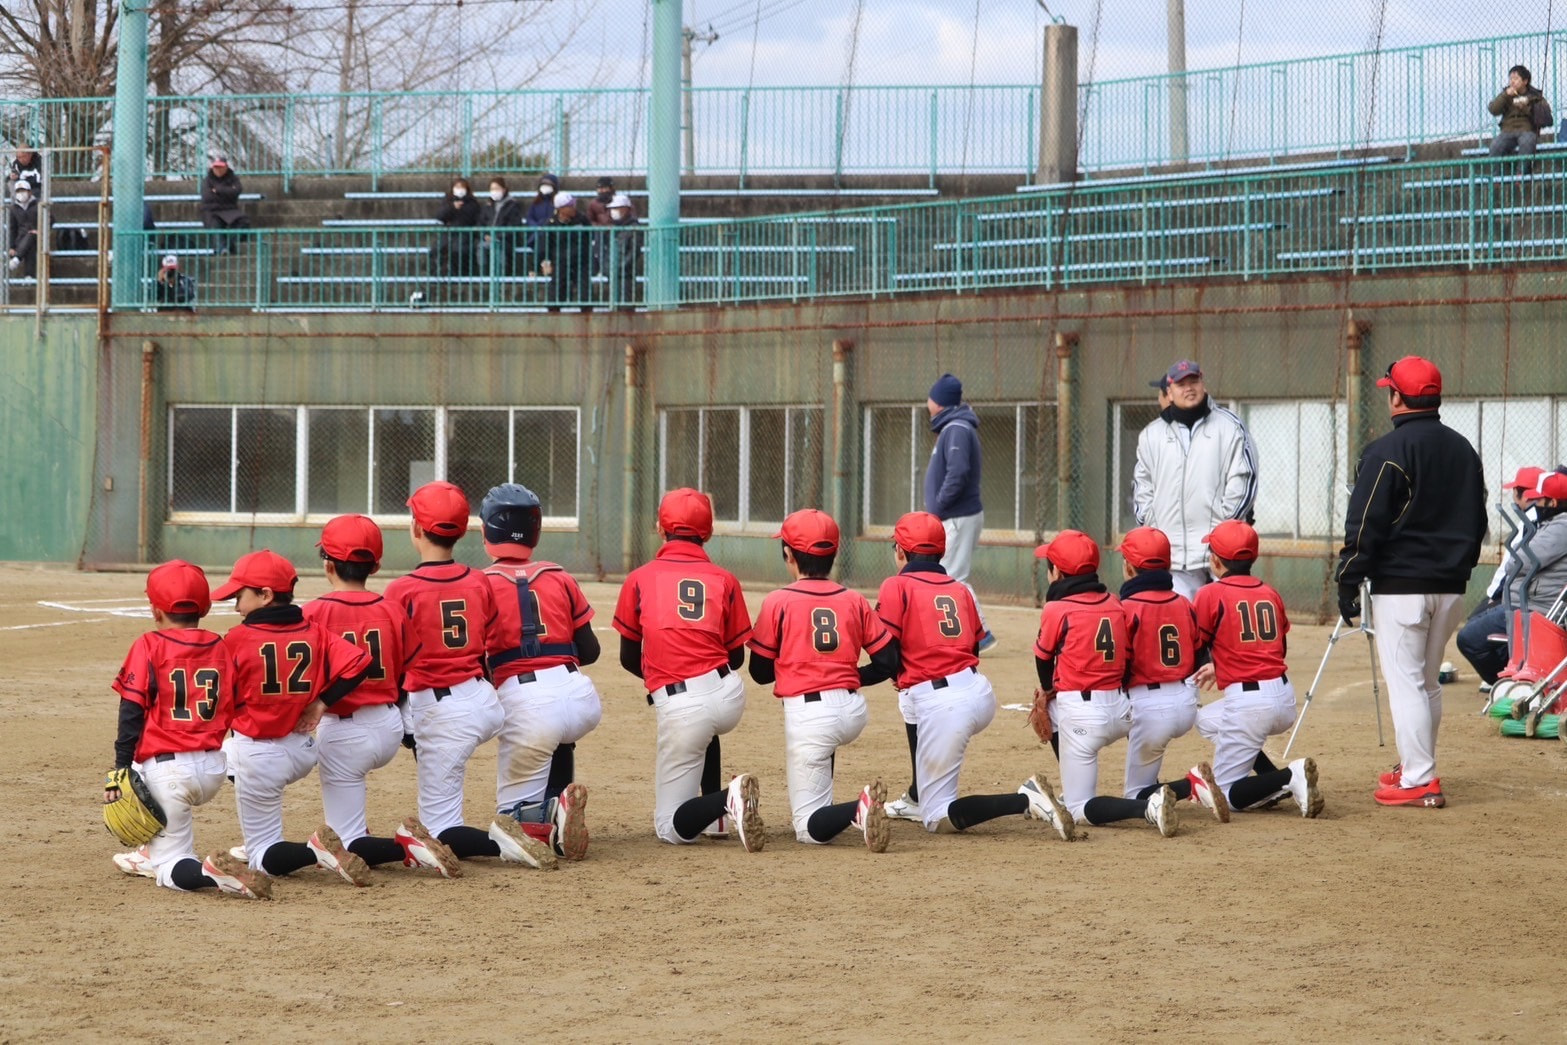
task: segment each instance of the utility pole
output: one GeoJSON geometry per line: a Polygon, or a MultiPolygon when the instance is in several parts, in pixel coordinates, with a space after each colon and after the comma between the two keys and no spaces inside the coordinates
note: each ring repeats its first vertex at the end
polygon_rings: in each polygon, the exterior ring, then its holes
{"type": "Polygon", "coordinates": [[[1189,160],[1185,28],[1184,0],[1167,0],[1167,36],[1170,138],[1171,159],[1174,164],[1186,164],[1189,160]]]}
{"type": "Polygon", "coordinates": [[[693,43],[698,42],[712,44],[720,38],[710,25],[706,33],[700,33],[688,26],[683,28],[682,67],[682,82],[683,116],[682,129],[684,144],[684,170],[687,175],[695,175],[694,114],[694,105],[692,93],[693,79],[693,43]]]}

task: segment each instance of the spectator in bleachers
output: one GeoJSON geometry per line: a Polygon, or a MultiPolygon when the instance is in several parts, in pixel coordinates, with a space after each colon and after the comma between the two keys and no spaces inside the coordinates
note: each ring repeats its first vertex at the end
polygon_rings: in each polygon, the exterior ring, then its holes
{"type": "MultiPolygon", "coordinates": [[[[203,226],[208,229],[249,229],[250,222],[241,205],[242,183],[230,166],[226,154],[213,153],[208,173],[204,176],[199,205],[203,226]]],[[[236,248],[232,237],[220,235],[210,239],[215,253],[219,255],[229,254],[236,248]]]]}
{"type": "Polygon", "coordinates": [[[614,240],[608,262],[612,264],[616,304],[621,307],[630,307],[638,301],[636,276],[640,273],[642,236],[636,211],[626,194],[614,194],[608,208],[614,240]]]}
{"type": "Polygon", "coordinates": [[[19,278],[32,278],[36,273],[36,267],[38,235],[38,212],[30,181],[24,179],[18,182],[13,192],[13,200],[8,213],[7,271],[11,276],[19,278]]]}
{"type": "Polygon", "coordinates": [[[464,178],[457,178],[453,182],[436,217],[445,230],[437,235],[432,251],[433,271],[436,276],[449,277],[466,277],[473,275],[476,243],[473,235],[461,230],[478,228],[481,218],[480,206],[472,197],[470,184],[464,178]]]}
{"type": "Polygon", "coordinates": [[[586,305],[589,288],[589,270],[591,246],[587,217],[579,212],[575,197],[569,193],[557,193],[555,197],[555,210],[552,222],[538,234],[539,250],[542,254],[541,270],[550,277],[549,304],[553,310],[564,305],[586,305]]]}
{"type": "Polygon", "coordinates": [[[589,224],[600,227],[609,226],[612,222],[609,212],[616,192],[612,177],[605,176],[599,178],[594,199],[588,202],[586,211],[589,224]]]}
{"type": "Polygon", "coordinates": [[[7,178],[7,192],[13,194],[17,184],[24,181],[28,182],[35,200],[41,194],[43,181],[43,158],[31,145],[25,145],[18,148],[16,156],[10,163],[7,178]]]}
{"type": "MultiPolygon", "coordinates": [[[[1487,105],[1490,114],[1500,117],[1499,131],[1490,144],[1489,151],[1492,156],[1517,154],[1526,157],[1535,155],[1540,132],[1551,125],[1554,119],[1550,106],[1539,89],[1533,86],[1531,72],[1523,65],[1515,65],[1509,71],[1507,86],[1487,105]]],[[[1526,162],[1522,171],[1529,174],[1530,166],[1526,162]]]]}
{"type": "MultiPolygon", "coordinates": [[[[549,225],[554,219],[555,207],[554,197],[558,189],[558,179],[554,174],[545,173],[540,177],[535,196],[528,205],[524,219],[525,225],[536,229],[549,225]]],[[[525,244],[533,253],[535,264],[541,264],[540,246],[537,230],[527,236],[525,244]]]]}
{"type": "Polygon", "coordinates": [[[497,267],[498,274],[509,277],[514,273],[516,261],[516,233],[509,231],[521,225],[524,216],[521,202],[511,195],[505,179],[497,175],[490,180],[489,199],[484,205],[479,224],[491,230],[484,234],[483,241],[487,249],[487,255],[497,267]]]}
{"type": "Polygon", "coordinates": [[[169,254],[163,257],[155,285],[155,295],[159,311],[172,310],[193,311],[193,306],[196,296],[196,284],[194,279],[180,271],[177,255],[169,254]]]}

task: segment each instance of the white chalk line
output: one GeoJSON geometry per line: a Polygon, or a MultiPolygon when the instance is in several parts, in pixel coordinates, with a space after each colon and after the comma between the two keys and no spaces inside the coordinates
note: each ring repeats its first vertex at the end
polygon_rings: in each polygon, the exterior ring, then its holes
{"type": "Polygon", "coordinates": [[[0,631],[18,631],[102,622],[108,620],[107,616],[97,618],[81,618],[59,621],[31,624],[4,626],[0,626],[0,631]]]}

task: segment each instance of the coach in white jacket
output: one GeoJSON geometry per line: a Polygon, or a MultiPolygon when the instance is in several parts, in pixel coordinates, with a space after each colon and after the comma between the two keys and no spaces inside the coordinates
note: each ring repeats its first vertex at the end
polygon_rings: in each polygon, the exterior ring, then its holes
{"type": "Polygon", "coordinates": [[[1160,529],[1171,540],[1174,589],[1190,598],[1211,578],[1206,567],[1209,551],[1202,539],[1222,520],[1249,517],[1256,494],[1256,450],[1238,416],[1214,403],[1208,395],[1199,365],[1187,359],[1173,364],[1162,379],[1151,383],[1169,397],[1159,417],[1139,434],[1133,488],[1133,506],[1138,523],[1160,529]]]}

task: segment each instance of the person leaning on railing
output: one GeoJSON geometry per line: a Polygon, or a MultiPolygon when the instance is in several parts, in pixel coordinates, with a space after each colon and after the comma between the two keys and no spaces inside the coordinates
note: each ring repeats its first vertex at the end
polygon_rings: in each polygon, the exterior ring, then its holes
{"type": "Polygon", "coordinates": [[[481,219],[480,206],[472,196],[470,185],[465,178],[456,178],[436,215],[436,219],[444,228],[436,237],[432,250],[432,267],[434,275],[440,277],[468,277],[474,271],[475,243],[472,234],[461,231],[478,227],[481,219]]]}
{"type": "MultiPolygon", "coordinates": [[[[1491,156],[1502,156],[1516,153],[1522,156],[1534,156],[1541,130],[1552,125],[1554,118],[1550,106],[1539,89],[1533,86],[1531,72],[1521,64],[1510,68],[1507,86],[1489,103],[1488,110],[1492,115],[1500,117],[1499,131],[1490,144],[1489,151],[1491,156]]],[[[1523,172],[1529,173],[1526,165],[1523,172]]]]}
{"type": "Polygon", "coordinates": [[[516,234],[510,230],[522,224],[523,210],[521,201],[511,195],[505,179],[497,175],[490,180],[488,201],[484,203],[479,224],[490,230],[484,234],[484,243],[499,275],[510,276],[514,273],[516,258],[516,234]]]}
{"type": "Polygon", "coordinates": [[[38,244],[38,213],[30,182],[23,180],[18,182],[13,194],[13,203],[9,206],[7,242],[7,271],[10,276],[18,278],[31,278],[35,275],[38,244]]]}
{"type": "MultiPolygon", "coordinates": [[[[199,207],[204,228],[212,229],[249,229],[250,221],[240,204],[242,185],[240,179],[230,166],[227,157],[221,153],[213,153],[208,171],[203,180],[199,207]]],[[[230,254],[236,245],[228,236],[214,236],[212,244],[217,255],[230,254]]]]}
{"type": "Polygon", "coordinates": [[[637,302],[637,281],[641,260],[641,235],[637,213],[627,195],[618,193],[612,197],[608,210],[614,240],[609,259],[615,270],[609,277],[615,281],[615,304],[619,307],[630,307],[637,302]]]}
{"type": "Polygon", "coordinates": [[[553,310],[565,305],[587,305],[590,272],[591,236],[586,216],[579,213],[575,197],[569,193],[557,193],[553,220],[537,237],[539,253],[543,255],[539,270],[550,278],[548,304],[553,310]]]}

